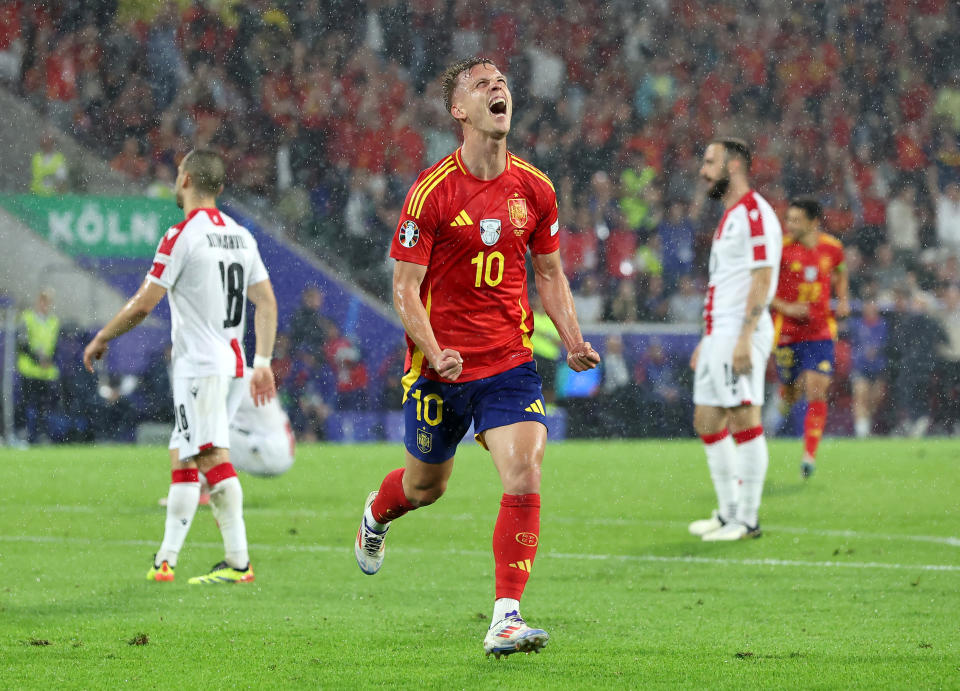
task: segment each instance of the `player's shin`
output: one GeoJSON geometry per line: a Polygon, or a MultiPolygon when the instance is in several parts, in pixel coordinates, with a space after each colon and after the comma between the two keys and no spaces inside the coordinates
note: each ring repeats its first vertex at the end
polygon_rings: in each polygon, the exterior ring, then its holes
{"type": "Polygon", "coordinates": [[[225,560],[229,566],[239,570],[244,570],[250,562],[243,514],[243,494],[239,480],[231,463],[225,462],[214,467],[205,474],[211,487],[210,498],[210,505],[224,542],[225,560]]]}
{"type": "Polygon", "coordinates": [[[493,536],[493,548],[495,563],[495,588],[496,598],[492,624],[500,621],[511,611],[518,610],[519,602],[532,569],[539,541],[540,513],[540,494],[513,495],[504,493],[493,536]]]}
{"type": "Polygon", "coordinates": [[[701,436],[707,458],[708,465],[717,496],[719,516],[724,521],[730,521],[736,519],[738,500],[738,481],[736,472],[737,462],[737,449],[727,429],[719,433],[701,436]]]}
{"type": "Polygon", "coordinates": [[[825,426],[827,415],[827,402],[824,400],[809,401],[804,423],[804,446],[805,452],[811,459],[815,459],[819,443],[822,437],[825,426]]]}
{"type": "Polygon", "coordinates": [[[758,515],[769,458],[767,444],[762,425],[734,433],[734,439],[737,443],[736,450],[737,459],[736,472],[740,482],[740,489],[736,520],[751,528],[758,526],[758,515]]]}
{"type": "Polygon", "coordinates": [[[182,548],[196,512],[200,495],[200,486],[197,469],[188,468],[172,470],[172,478],[166,505],[167,511],[163,541],[155,558],[155,563],[160,564],[166,560],[171,567],[176,567],[178,553],[182,548]]]}
{"type": "Polygon", "coordinates": [[[378,531],[383,531],[390,522],[416,508],[406,497],[402,483],[405,468],[398,468],[387,474],[383,481],[376,497],[369,507],[365,516],[368,526],[378,531]]]}

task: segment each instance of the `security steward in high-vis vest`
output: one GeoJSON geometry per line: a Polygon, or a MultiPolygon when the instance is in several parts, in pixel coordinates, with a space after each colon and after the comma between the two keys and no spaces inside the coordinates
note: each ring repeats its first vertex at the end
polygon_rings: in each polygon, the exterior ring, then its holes
{"type": "Polygon", "coordinates": [[[27,429],[28,440],[32,442],[36,440],[39,430],[45,430],[47,416],[57,403],[60,373],[53,359],[60,333],[59,319],[51,312],[52,294],[48,291],[42,291],[38,296],[34,308],[24,310],[21,315],[17,346],[17,367],[21,380],[22,404],[19,411],[27,429]]]}

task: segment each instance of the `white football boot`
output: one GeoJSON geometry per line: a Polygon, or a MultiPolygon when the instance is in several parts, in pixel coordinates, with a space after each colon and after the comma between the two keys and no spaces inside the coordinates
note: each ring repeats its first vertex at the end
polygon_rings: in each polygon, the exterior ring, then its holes
{"type": "Polygon", "coordinates": [[[384,541],[388,528],[385,528],[381,533],[368,526],[365,518],[366,510],[373,502],[379,492],[373,490],[367,497],[364,508],[364,512],[355,542],[355,556],[361,571],[368,575],[373,575],[380,569],[384,558],[384,541]]]}
{"type": "Polygon", "coordinates": [[[688,529],[690,534],[697,537],[702,537],[721,528],[727,524],[720,516],[718,510],[714,510],[710,518],[695,521],[689,524],[688,529]]]}
{"type": "Polygon", "coordinates": [[[705,534],[701,537],[705,541],[733,541],[757,538],[762,535],[759,525],[752,528],[743,523],[736,521],[730,521],[720,528],[711,532],[705,534]]]}
{"type": "Polygon", "coordinates": [[[549,642],[549,635],[543,630],[529,627],[516,610],[508,613],[505,618],[490,627],[483,641],[484,650],[487,656],[493,654],[498,660],[501,655],[505,656],[518,652],[531,653],[538,653],[549,642]]]}

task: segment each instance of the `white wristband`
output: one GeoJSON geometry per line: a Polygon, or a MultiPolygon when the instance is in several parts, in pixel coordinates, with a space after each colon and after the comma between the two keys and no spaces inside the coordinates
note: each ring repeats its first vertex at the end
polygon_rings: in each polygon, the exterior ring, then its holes
{"type": "Polygon", "coordinates": [[[259,355],[255,355],[253,359],[253,368],[266,367],[271,367],[271,358],[259,355]]]}

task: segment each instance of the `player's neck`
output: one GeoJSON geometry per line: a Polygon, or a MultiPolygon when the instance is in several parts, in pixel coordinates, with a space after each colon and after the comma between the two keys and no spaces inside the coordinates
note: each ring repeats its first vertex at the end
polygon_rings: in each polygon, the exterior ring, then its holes
{"type": "Polygon", "coordinates": [[[750,191],[750,187],[749,182],[745,179],[731,179],[728,189],[723,198],[723,202],[726,209],[730,209],[745,195],[750,191]]]}
{"type": "Polygon", "coordinates": [[[216,208],[215,198],[209,197],[201,197],[193,198],[185,197],[183,208],[185,218],[189,218],[192,213],[199,209],[210,208],[216,208]]]}
{"type": "Polygon", "coordinates": [[[819,234],[819,231],[811,231],[795,237],[795,241],[798,242],[808,248],[816,247],[819,234]]]}
{"type": "Polygon", "coordinates": [[[506,168],[507,152],[505,136],[497,139],[478,133],[471,136],[466,131],[461,152],[461,158],[468,171],[474,176],[482,180],[491,180],[502,174],[506,168]]]}

